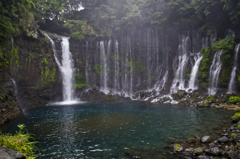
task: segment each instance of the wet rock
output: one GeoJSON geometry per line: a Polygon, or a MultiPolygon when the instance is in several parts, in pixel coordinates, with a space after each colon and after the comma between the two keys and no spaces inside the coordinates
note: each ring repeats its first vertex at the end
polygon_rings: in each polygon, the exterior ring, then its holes
{"type": "Polygon", "coordinates": [[[6,147],[2,146],[1,148],[0,146],[0,159],[26,159],[26,158],[22,153],[18,152],[6,147]]]}
{"type": "Polygon", "coordinates": [[[189,143],[195,143],[197,140],[194,138],[190,138],[186,141],[189,143]]]}
{"type": "Polygon", "coordinates": [[[177,140],[176,139],[172,137],[168,137],[166,140],[166,142],[171,143],[172,144],[177,142],[177,140]]]}
{"type": "Polygon", "coordinates": [[[228,145],[225,146],[225,151],[229,151],[230,150],[228,145]]]}
{"type": "Polygon", "coordinates": [[[205,103],[201,102],[197,103],[197,106],[200,107],[204,107],[205,105],[205,103]]]}
{"type": "Polygon", "coordinates": [[[222,136],[224,137],[218,139],[219,142],[224,143],[228,142],[229,140],[226,136],[222,136]]]}
{"type": "Polygon", "coordinates": [[[240,157],[238,154],[233,151],[229,151],[228,154],[231,158],[232,159],[239,159],[240,157]]]}
{"type": "Polygon", "coordinates": [[[209,146],[211,148],[217,146],[213,143],[210,143],[209,146]]]}
{"type": "Polygon", "coordinates": [[[203,153],[204,149],[203,147],[198,147],[194,149],[194,154],[199,155],[203,153]]]}
{"type": "Polygon", "coordinates": [[[200,155],[202,156],[198,156],[198,159],[208,159],[208,157],[204,156],[200,155]]]}
{"type": "Polygon", "coordinates": [[[211,141],[211,137],[209,136],[204,136],[203,138],[202,136],[201,142],[205,143],[209,143],[211,141]]]}
{"type": "Polygon", "coordinates": [[[216,105],[217,104],[213,103],[209,106],[211,107],[215,107],[216,105]]]}
{"type": "Polygon", "coordinates": [[[232,122],[236,122],[235,123],[239,121],[240,121],[240,116],[234,115],[235,116],[231,117],[232,122]]]}
{"type": "Polygon", "coordinates": [[[179,144],[174,144],[174,150],[175,152],[179,152],[183,151],[183,146],[182,146],[179,144]]]}
{"type": "Polygon", "coordinates": [[[219,149],[219,147],[214,147],[210,149],[210,151],[211,155],[215,155],[215,156],[220,154],[221,152],[219,149]]]}

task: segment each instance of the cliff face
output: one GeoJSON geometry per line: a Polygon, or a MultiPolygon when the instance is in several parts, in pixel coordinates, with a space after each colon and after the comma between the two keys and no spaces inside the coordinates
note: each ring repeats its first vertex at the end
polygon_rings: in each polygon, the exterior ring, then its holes
{"type": "Polygon", "coordinates": [[[97,87],[102,91],[106,93],[121,94],[128,96],[134,96],[141,92],[147,91],[162,95],[171,93],[175,93],[179,90],[193,90],[198,88],[196,71],[195,75],[191,75],[194,67],[198,67],[196,62],[202,57],[200,53],[201,49],[211,45],[217,38],[216,34],[209,36],[199,33],[195,31],[181,32],[177,30],[172,30],[158,31],[154,29],[146,29],[137,29],[134,31],[123,31],[109,39],[98,39],[80,42],[72,41],[71,44],[71,53],[73,54],[76,70],[75,76],[76,78],[76,88],[89,87],[97,87]],[[191,76],[195,76],[192,80],[191,76]]]}
{"type": "Polygon", "coordinates": [[[14,88],[14,84],[9,75],[7,71],[8,70],[2,69],[0,71],[0,93],[0,125],[1,125],[7,122],[23,115],[23,113],[20,107],[20,105],[17,99],[16,93],[14,88]]]}
{"type": "Polygon", "coordinates": [[[24,36],[6,40],[4,44],[1,45],[1,77],[2,77],[0,82],[1,92],[0,90],[1,102],[6,103],[1,105],[1,118],[4,118],[4,120],[1,124],[7,120],[6,113],[10,114],[10,119],[17,117],[22,114],[21,109],[28,109],[43,106],[52,101],[56,101],[61,100],[62,96],[61,78],[56,64],[53,56],[51,44],[45,36],[41,35],[37,39],[29,38],[24,36]],[[15,88],[12,80],[16,82],[15,88]],[[14,89],[18,91],[14,94],[14,89]],[[16,98],[16,94],[17,95],[18,101],[16,98]]]}

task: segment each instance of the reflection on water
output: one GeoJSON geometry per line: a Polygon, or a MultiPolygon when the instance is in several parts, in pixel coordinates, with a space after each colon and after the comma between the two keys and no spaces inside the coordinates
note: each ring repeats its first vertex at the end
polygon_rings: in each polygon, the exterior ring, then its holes
{"type": "Polygon", "coordinates": [[[147,150],[155,151],[159,147],[167,145],[167,138],[171,137],[180,140],[184,140],[195,135],[201,136],[204,135],[215,135],[211,126],[218,127],[226,126],[226,121],[230,124],[230,117],[233,113],[228,111],[212,109],[199,109],[192,107],[183,107],[167,105],[161,105],[132,102],[133,103],[111,104],[96,104],[84,103],[80,105],[44,107],[26,112],[26,116],[16,121],[2,127],[3,132],[15,132],[19,123],[26,125],[29,132],[36,135],[35,139],[41,143],[38,146],[42,154],[42,158],[117,158],[127,158],[124,152],[130,149],[138,150],[143,152],[147,150]]]}

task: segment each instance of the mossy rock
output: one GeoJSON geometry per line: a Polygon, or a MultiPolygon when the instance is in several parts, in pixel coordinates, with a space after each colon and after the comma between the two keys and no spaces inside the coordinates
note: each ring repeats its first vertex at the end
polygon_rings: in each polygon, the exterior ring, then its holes
{"type": "Polygon", "coordinates": [[[236,112],[234,116],[232,117],[231,118],[232,122],[238,122],[240,119],[240,112],[236,112]]]}
{"type": "Polygon", "coordinates": [[[174,151],[179,152],[183,151],[183,146],[179,144],[174,144],[174,151]]]}
{"type": "Polygon", "coordinates": [[[191,138],[187,139],[187,142],[190,143],[195,143],[196,141],[196,139],[194,138],[191,138]]]}

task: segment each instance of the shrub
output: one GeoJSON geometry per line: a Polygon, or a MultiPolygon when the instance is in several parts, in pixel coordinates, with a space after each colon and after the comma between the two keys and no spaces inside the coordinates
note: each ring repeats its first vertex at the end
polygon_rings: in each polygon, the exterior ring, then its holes
{"type": "Polygon", "coordinates": [[[240,102],[240,97],[236,96],[231,96],[229,99],[230,102],[235,103],[240,102]]]}
{"type": "Polygon", "coordinates": [[[22,130],[25,128],[24,124],[20,124],[22,125],[18,125],[19,129],[20,129],[15,135],[9,134],[2,134],[1,132],[0,139],[0,146],[4,146],[12,149],[19,152],[23,153],[26,158],[29,159],[33,159],[35,158],[34,153],[35,150],[37,150],[39,151],[37,147],[33,144],[39,143],[35,141],[34,142],[30,142],[30,138],[34,140],[34,138],[30,136],[32,135],[28,133],[26,133],[22,130]]]}

